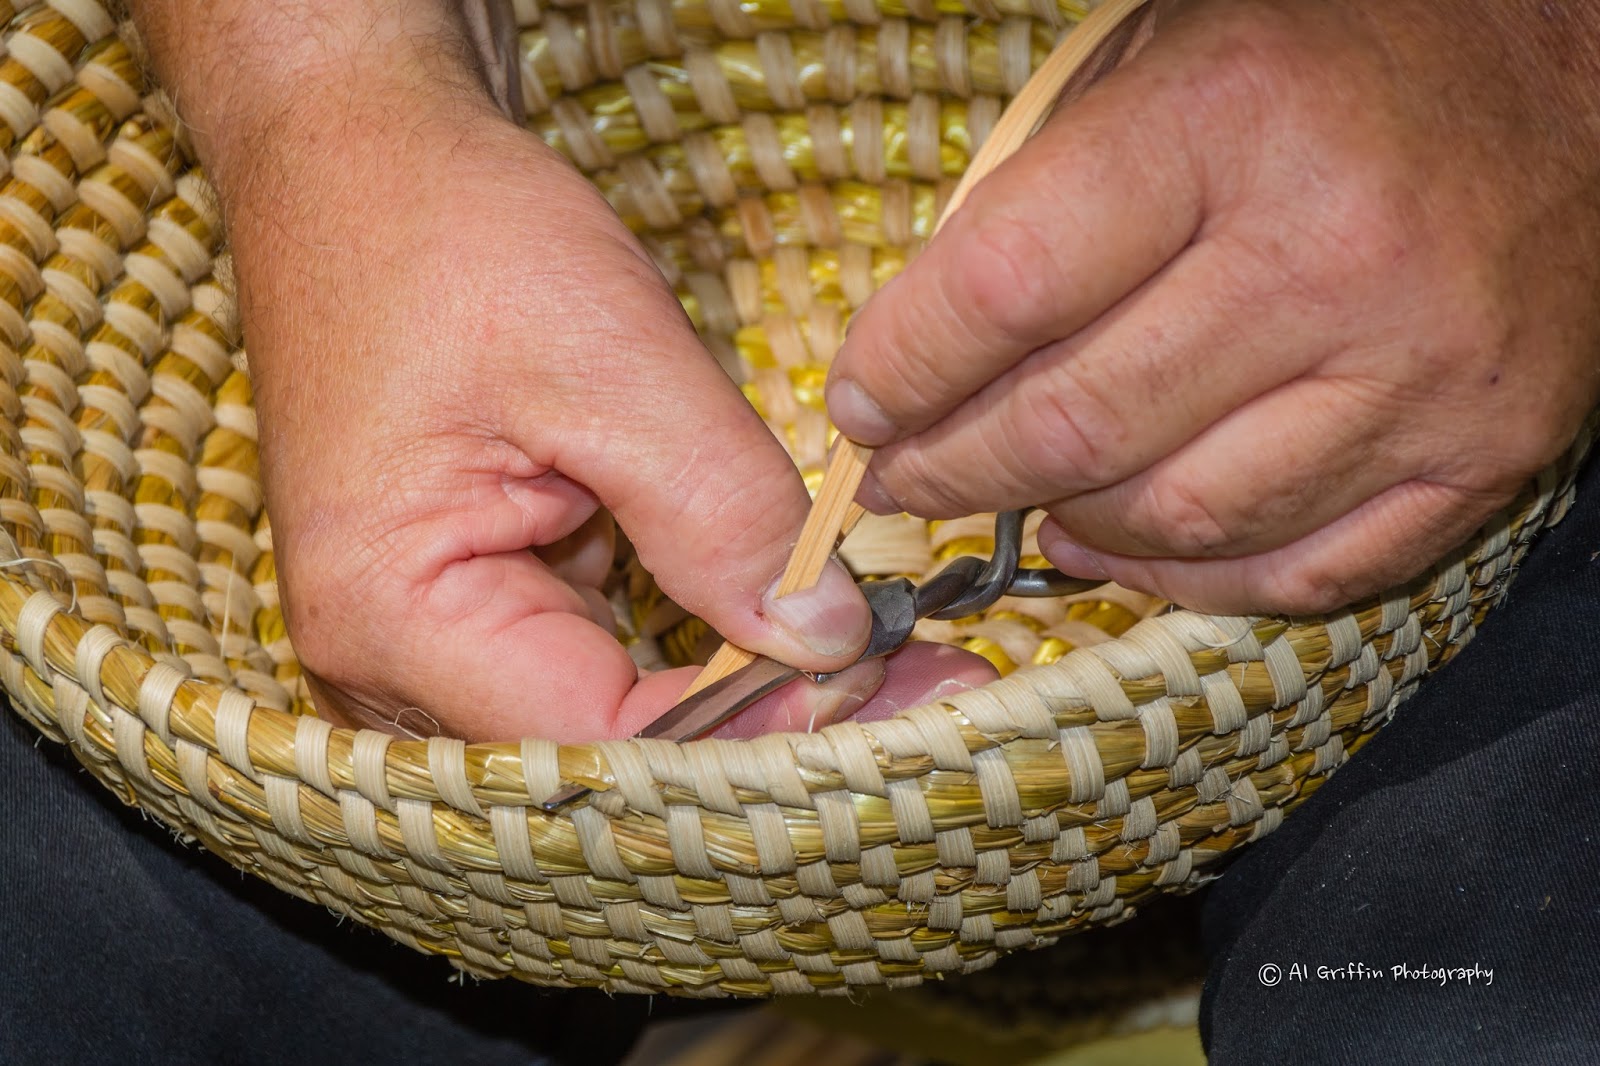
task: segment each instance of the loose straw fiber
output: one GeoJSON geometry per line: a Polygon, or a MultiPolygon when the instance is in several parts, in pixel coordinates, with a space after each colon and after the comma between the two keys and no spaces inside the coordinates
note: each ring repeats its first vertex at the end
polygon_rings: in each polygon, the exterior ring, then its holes
{"type": "MultiPolygon", "coordinates": [[[[0,682],[25,720],[70,748],[102,783],[243,869],[482,976],[698,996],[834,993],[983,968],[1001,954],[1126,916],[1144,899],[1209,879],[1230,850],[1273,829],[1474,632],[1535,533],[1564,514],[1588,435],[1470,544],[1413,585],[1320,619],[1219,618],[1172,610],[1120,589],[1049,602],[1003,601],[979,618],[923,624],[918,635],[979,651],[1007,675],[996,683],[880,722],[744,741],[473,744],[334,729],[314,716],[279,608],[257,465],[256,423],[213,197],[111,19],[93,0],[55,0],[17,12],[4,0],[0,68],[0,414],[0,682]],[[588,804],[555,816],[538,806],[564,779],[596,788],[588,804]]],[[[1083,9],[1021,1],[597,0],[586,4],[519,5],[521,78],[530,129],[568,153],[640,233],[705,338],[817,488],[832,440],[820,388],[849,314],[916,252],[1002,110],[1083,9]]],[[[924,575],[951,554],[987,550],[988,516],[946,523],[866,518],[842,553],[861,576],[924,575]]],[[[703,661],[714,641],[625,560],[613,583],[623,642],[646,665],[703,661]]]]}

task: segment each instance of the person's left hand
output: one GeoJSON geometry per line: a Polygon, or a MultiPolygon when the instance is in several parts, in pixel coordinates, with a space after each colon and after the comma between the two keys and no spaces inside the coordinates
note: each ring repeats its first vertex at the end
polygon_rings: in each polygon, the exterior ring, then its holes
{"type": "Polygon", "coordinates": [[[870,509],[940,517],[1044,503],[1053,517],[1039,533],[1043,553],[1069,573],[1106,577],[1206,611],[1327,611],[1410,578],[1460,543],[1569,444],[1600,389],[1600,7],[1545,0],[1188,1],[1162,4],[1148,45],[1075,101],[977,188],[921,256],[861,311],[831,371],[828,408],[844,433],[879,450],[860,498],[870,509]]]}

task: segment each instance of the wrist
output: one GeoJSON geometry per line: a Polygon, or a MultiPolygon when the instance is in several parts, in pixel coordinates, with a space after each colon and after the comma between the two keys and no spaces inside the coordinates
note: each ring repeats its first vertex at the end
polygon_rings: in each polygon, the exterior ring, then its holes
{"type": "Polygon", "coordinates": [[[455,126],[495,114],[481,62],[456,5],[443,0],[325,0],[316,5],[265,3],[256,0],[134,0],[133,12],[162,85],[168,89],[225,208],[267,192],[279,197],[298,174],[379,155],[398,138],[412,136],[432,125],[455,126]]]}

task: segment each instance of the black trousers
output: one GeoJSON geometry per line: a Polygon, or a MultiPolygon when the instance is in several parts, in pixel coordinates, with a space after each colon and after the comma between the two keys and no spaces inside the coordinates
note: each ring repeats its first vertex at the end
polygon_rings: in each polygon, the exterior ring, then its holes
{"type": "MultiPolygon", "coordinates": [[[[1536,546],[1504,605],[1454,664],[1426,683],[1390,725],[1273,836],[1245,851],[1205,901],[1204,934],[1211,967],[1202,1010],[1202,1031],[1215,1064],[1410,1063],[1600,1063],[1600,650],[1600,477],[1591,471],[1573,513],[1536,546]]],[[[541,991],[516,983],[455,983],[442,961],[417,956],[367,931],[336,928],[327,915],[235,872],[110,799],[59,748],[41,743],[9,712],[0,733],[0,1063],[456,1063],[607,1063],[620,1058],[648,1017],[694,1009],[662,1000],[541,991]]]]}
{"type": "Polygon", "coordinates": [[[1534,545],[1506,600],[1455,662],[1428,680],[1385,728],[1272,836],[1245,851],[1210,891],[1203,925],[1210,968],[1202,1010],[1202,1032],[1214,1063],[1397,1063],[1600,1064],[1600,496],[1600,464],[1590,463],[1572,513],[1534,545]]]}

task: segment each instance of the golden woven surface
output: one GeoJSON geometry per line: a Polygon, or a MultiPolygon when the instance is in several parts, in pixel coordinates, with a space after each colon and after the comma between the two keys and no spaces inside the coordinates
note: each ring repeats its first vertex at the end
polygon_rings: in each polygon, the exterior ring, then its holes
{"type": "MultiPolygon", "coordinates": [[[[1172,611],[1121,591],[1054,603],[1002,602],[984,618],[925,625],[920,635],[978,649],[1009,675],[997,683],[881,722],[740,742],[474,745],[336,730],[312,716],[279,610],[257,469],[255,420],[212,197],[111,21],[94,0],[53,0],[18,13],[0,0],[6,24],[0,80],[0,466],[0,681],[24,717],[72,750],[102,782],[242,868],[480,975],[704,996],[836,992],[982,968],[1004,953],[1128,915],[1143,898],[1203,882],[1230,850],[1270,831],[1472,634],[1536,531],[1564,514],[1584,439],[1467,549],[1412,586],[1319,620],[1217,618],[1172,611]],[[555,817],[537,807],[565,779],[596,787],[591,803],[555,817]]],[[[573,156],[641,232],[714,350],[815,481],[829,438],[820,385],[849,313],[914,253],[975,144],[1079,9],[1069,4],[844,0],[597,0],[587,5],[518,6],[529,126],[573,156]]],[[[845,553],[860,574],[924,573],[944,554],[983,548],[983,519],[937,525],[892,518],[865,524],[845,553]]],[[[706,641],[641,575],[623,566],[615,584],[626,640],[642,663],[689,660],[706,641]]]]}

